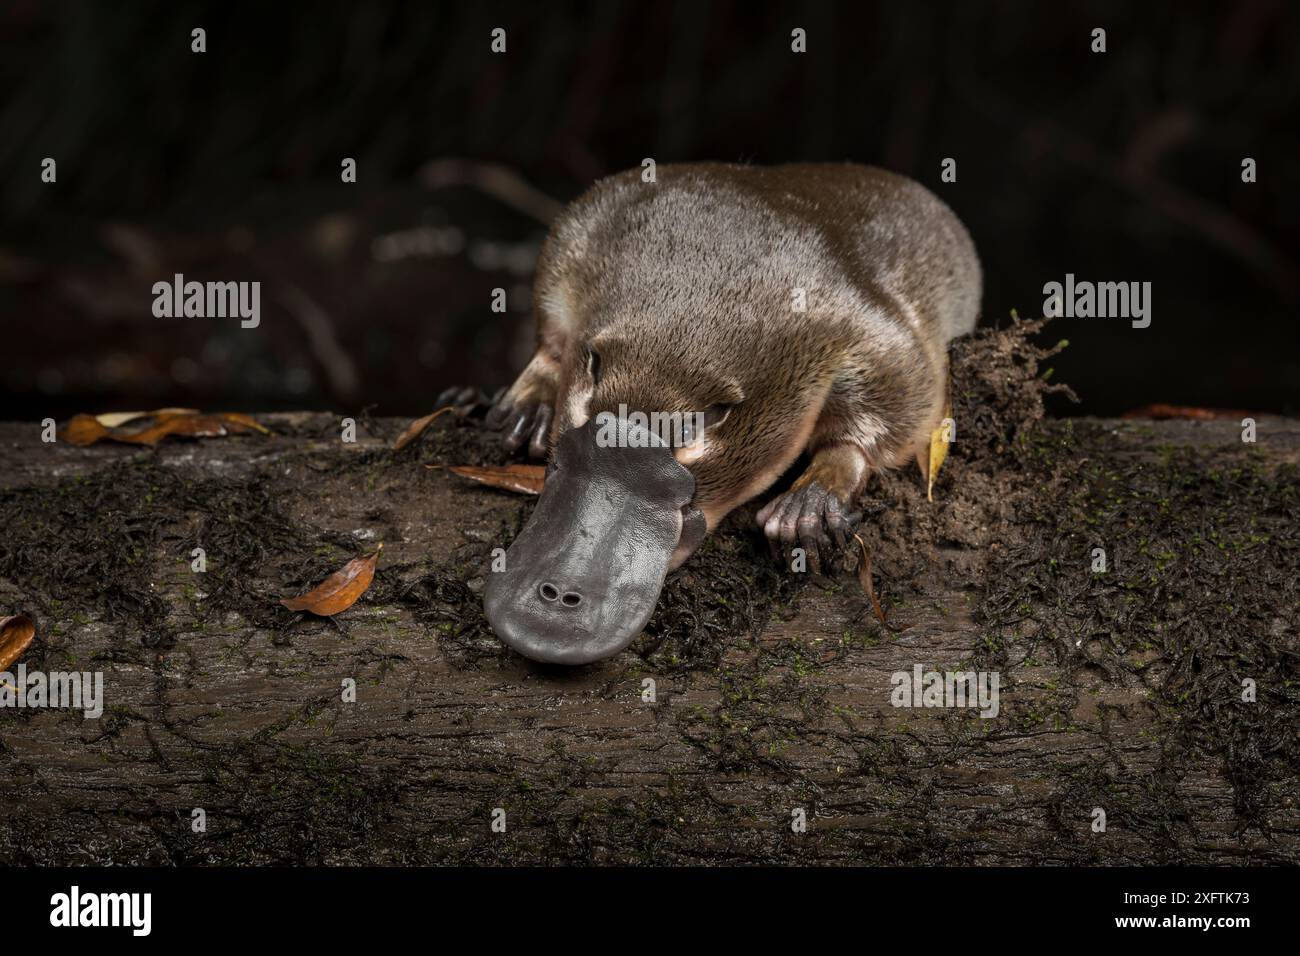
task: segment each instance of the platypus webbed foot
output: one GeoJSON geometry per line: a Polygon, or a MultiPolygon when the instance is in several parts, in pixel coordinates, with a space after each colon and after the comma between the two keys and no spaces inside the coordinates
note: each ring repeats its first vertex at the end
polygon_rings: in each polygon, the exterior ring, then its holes
{"type": "Polygon", "coordinates": [[[812,571],[820,573],[823,556],[829,557],[833,551],[843,548],[851,538],[853,524],[859,516],[847,514],[841,499],[814,480],[801,486],[797,485],[774,499],[758,512],[757,518],[775,553],[779,552],[780,559],[788,564],[793,547],[803,548],[812,571]]]}

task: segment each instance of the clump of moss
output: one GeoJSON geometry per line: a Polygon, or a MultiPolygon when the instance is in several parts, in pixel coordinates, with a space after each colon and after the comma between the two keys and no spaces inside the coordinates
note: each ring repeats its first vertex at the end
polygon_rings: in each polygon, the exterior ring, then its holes
{"type": "Polygon", "coordinates": [[[1061,394],[1078,401],[1069,386],[1050,382],[1050,370],[1040,373],[1041,364],[1069,345],[1063,340],[1048,348],[1033,341],[1051,320],[1013,320],[1008,327],[981,329],[952,343],[950,358],[950,391],[956,428],[955,443],[966,469],[1005,467],[1007,451],[1023,451],[1029,438],[1035,434],[1044,418],[1044,400],[1047,395],[1061,394]]]}
{"type": "Polygon", "coordinates": [[[667,579],[655,612],[645,630],[645,637],[632,649],[658,672],[717,667],[727,650],[748,639],[756,639],[775,611],[792,603],[806,576],[789,574],[772,557],[759,536],[739,521],[729,523],[724,531],[707,539],[688,562],[667,579]]]}

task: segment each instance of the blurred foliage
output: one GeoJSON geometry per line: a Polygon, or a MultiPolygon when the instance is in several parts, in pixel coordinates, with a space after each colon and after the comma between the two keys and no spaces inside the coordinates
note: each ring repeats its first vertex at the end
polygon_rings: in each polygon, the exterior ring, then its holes
{"type": "MultiPolygon", "coordinates": [[[[1300,9],[1279,2],[1043,4],[1022,0],[983,4],[678,2],[494,3],[107,3],[9,0],[0,20],[0,318],[31,302],[5,286],[4,257],[23,257],[56,269],[112,260],[102,242],[102,224],[123,221],[166,234],[200,234],[239,226],[260,237],[289,236],[332,211],[352,213],[410,188],[421,165],[443,156],[502,162],[558,199],[570,199],[594,179],[652,156],[659,160],[851,160],[889,165],[937,189],[970,226],[986,268],[985,319],[1040,312],[1043,283],[1071,272],[1084,278],[1154,282],[1154,326],[1137,332],[1121,321],[1081,320],[1059,329],[1076,344],[1058,363],[1057,375],[1077,386],[1089,411],[1116,412],[1151,400],[1295,410],[1300,368],[1294,350],[1298,278],[1300,9]],[[343,155],[358,158],[359,183],[342,189],[337,172],[343,155]],[[509,31],[506,56],[489,52],[489,32],[498,25],[509,31]],[[59,160],[58,185],[38,181],[44,156],[59,160]],[[940,161],[957,157],[958,183],[939,183],[940,161]],[[790,30],[807,29],[809,53],[790,53],[790,30]],[[1243,156],[1259,162],[1259,183],[1239,181],[1243,156]],[[1091,29],[1108,30],[1108,53],[1089,52],[1091,29]],[[190,53],[190,29],[206,29],[208,53],[190,53]]],[[[434,393],[466,371],[454,357],[483,344],[433,307],[450,359],[406,392],[378,388],[404,356],[395,344],[373,363],[359,334],[341,324],[339,340],[360,357],[361,396],[381,395],[389,412],[422,412],[421,391],[434,393]]],[[[486,203],[465,201],[457,224],[467,232],[517,240],[535,229],[486,203]]],[[[476,374],[508,380],[513,358],[504,345],[476,374]]],[[[87,321],[68,310],[57,319],[65,342],[87,321]]],[[[11,415],[27,393],[11,382],[0,398],[11,415]]],[[[411,203],[408,225],[418,225],[429,210],[424,199],[411,203]]],[[[237,390],[250,408],[259,405],[256,385],[237,390]]],[[[462,262],[474,298],[482,284],[462,262]]],[[[328,388],[302,398],[327,403],[328,388]]],[[[386,228],[400,228],[389,201],[386,228]]]]}

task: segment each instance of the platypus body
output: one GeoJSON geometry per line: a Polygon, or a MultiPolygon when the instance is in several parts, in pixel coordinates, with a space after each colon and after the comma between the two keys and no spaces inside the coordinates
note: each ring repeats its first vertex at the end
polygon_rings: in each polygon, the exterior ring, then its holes
{"type": "Polygon", "coordinates": [[[981,298],[981,271],[971,238],[951,210],[924,187],[895,173],[856,165],[802,164],[767,168],[719,164],[661,166],[653,183],[634,170],[602,180],[564,211],[541,251],[535,288],[538,352],[489,413],[489,424],[503,429],[506,446],[550,458],[547,481],[533,516],[507,553],[505,571],[488,576],[484,609],[497,634],[510,647],[538,661],[580,664],[617,654],[639,634],[654,609],[666,573],[682,563],[729,511],[767,490],[804,452],[811,459],[801,476],[757,514],[765,533],[784,553],[804,547],[814,568],[823,552],[852,534],[847,513],[874,470],[898,467],[915,456],[926,469],[929,437],[945,413],[948,342],[974,328],[981,298]],[[645,425],[655,413],[690,423],[679,435],[645,425]]]}

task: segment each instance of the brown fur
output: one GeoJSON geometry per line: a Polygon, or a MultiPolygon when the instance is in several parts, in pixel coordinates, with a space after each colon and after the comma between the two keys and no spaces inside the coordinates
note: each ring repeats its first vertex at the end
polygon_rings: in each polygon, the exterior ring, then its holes
{"type": "Polygon", "coordinates": [[[799,483],[816,482],[846,503],[862,488],[872,469],[902,465],[942,418],[946,387],[947,342],[975,325],[981,293],[980,267],[968,233],[945,205],[917,183],[880,169],[851,165],[807,164],[766,168],[718,164],[659,166],[656,183],[643,183],[638,169],[604,179],[566,209],[553,228],[539,260],[535,295],[539,352],[509,392],[507,401],[556,404],[550,440],[596,413],[626,403],[631,409],[688,413],[722,402],[734,406],[726,419],[708,430],[707,452],[689,464],[698,484],[695,502],[713,527],[729,510],[766,489],[806,449],[814,459],[799,483]],[[601,355],[601,380],[593,390],[586,363],[588,343],[601,355]],[[795,288],[806,289],[807,311],[793,311],[795,288]]]}

